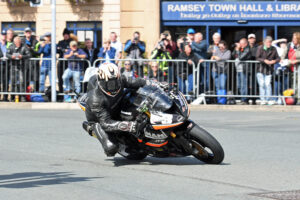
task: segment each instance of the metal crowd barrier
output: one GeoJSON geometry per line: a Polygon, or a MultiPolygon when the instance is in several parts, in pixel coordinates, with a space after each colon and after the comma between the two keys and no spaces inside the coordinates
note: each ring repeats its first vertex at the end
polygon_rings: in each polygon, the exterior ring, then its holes
{"type": "MultiPolygon", "coordinates": [[[[300,88],[299,75],[299,67],[292,72],[289,67],[284,67],[274,68],[269,72],[267,69],[259,70],[261,63],[257,61],[239,61],[233,60],[221,61],[205,60],[197,65],[196,85],[197,83],[199,90],[196,91],[196,97],[199,99],[204,98],[215,97],[218,99],[214,99],[214,103],[224,103],[230,99],[239,99],[242,101],[248,102],[249,100],[256,101],[256,99],[260,99],[262,101],[278,101],[285,105],[285,102],[283,92],[288,89],[293,89],[298,92],[300,88]],[[269,86],[270,87],[262,87],[262,81],[261,77],[267,74],[271,76],[265,79],[269,86]],[[263,89],[270,92],[262,93],[263,89]]],[[[298,93],[298,99],[299,97],[299,92],[298,93]]]]}
{"type": "Polygon", "coordinates": [[[95,69],[103,63],[108,62],[112,62],[118,65],[122,74],[126,76],[137,77],[141,77],[147,79],[155,79],[161,82],[167,82],[171,84],[177,84],[178,89],[186,96],[189,98],[193,97],[198,89],[198,85],[194,83],[196,83],[195,75],[197,71],[196,65],[193,63],[189,65],[186,60],[166,59],[112,59],[108,60],[104,59],[96,59],[93,64],[93,68],[95,69]]]}
{"type": "Polygon", "coordinates": [[[11,60],[6,58],[0,58],[0,92],[3,96],[3,98],[7,98],[7,95],[16,95],[37,94],[42,94],[37,90],[36,90],[39,72],[39,67],[32,62],[31,60],[27,59],[15,59],[11,60]]]}
{"type": "Polygon", "coordinates": [[[85,59],[67,59],[61,58],[57,59],[57,83],[51,83],[51,58],[34,58],[17,60],[13,60],[5,58],[0,58],[0,99],[8,100],[7,99],[13,100],[16,95],[20,96],[37,95],[45,95],[45,91],[49,86],[54,87],[58,90],[57,95],[63,96],[67,93],[63,86],[65,86],[63,78],[69,82],[68,86],[69,88],[68,95],[73,96],[75,95],[74,90],[77,89],[77,92],[85,92],[86,84],[83,83],[84,72],[86,68],[92,67],[90,61],[85,59]],[[67,69],[72,69],[70,73],[67,73],[67,69]]]}
{"type": "Polygon", "coordinates": [[[84,83],[83,80],[86,69],[92,66],[89,60],[85,59],[69,59],[59,58],[57,62],[57,79],[58,85],[57,87],[58,91],[57,95],[66,95],[64,94],[68,93],[68,95],[73,96],[75,95],[74,91],[77,90],[76,92],[79,93],[85,93],[87,88],[87,83],[84,83]],[[69,85],[65,83],[69,81],[71,81],[69,85]]]}
{"type": "MultiPolygon", "coordinates": [[[[97,69],[101,63],[108,62],[114,62],[119,66],[121,73],[127,76],[140,77],[177,84],[178,89],[183,92],[185,96],[192,101],[197,98],[202,98],[206,99],[213,98],[217,100],[223,97],[225,101],[233,98],[245,101],[263,98],[270,100],[282,101],[284,105],[283,91],[290,88],[300,92],[300,66],[296,67],[293,72],[287,68],[283,68],[275,70],[270,74],[271,94],[260,95],[257,73],[258,72],[259,61],[248,61],[238,62],[233,60],[221,61],[204,60],[204,62],[195,64],[188,65],[187,60],[141,59],[122,59],[114,60],[98,59],[93,63],[85,59],[67,59],[59,58],[57,61],[57,83],[51,83],[51,58],[33,58],[25,60],[11,60],[0,58],[0,98],[4,99],[8,97],[12,98],[16,95],[44,95],[45,89],[50,85],[56,88],[59,96],[67,95],[72,96],[76,95],[73,91],[80,93],[86,92],[88,78],[96,73],[97,69]],[[68,69],[72,69],[72,73],[67,73],[68,69]]],[[[300,93],[297,92],[299,99],[300,93]]]]}

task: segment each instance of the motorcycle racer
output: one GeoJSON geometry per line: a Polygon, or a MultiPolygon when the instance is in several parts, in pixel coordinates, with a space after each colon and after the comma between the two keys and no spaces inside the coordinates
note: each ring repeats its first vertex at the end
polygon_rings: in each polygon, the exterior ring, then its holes
{"type": "Polygon", "coordinates": [[[99,68],[98,73],[91,78],[88,85],[88,92],[85,97],[86,106],[85,115],[86,113],[87,122],[83,122],[83,127],[91,136],[93,132],[101,144],[107,156],[114,156],[118,150],[118,144],[114,142],[111,133],[118,132],[127,132],[137,136],[139,132],[143,127],[143,123],[138,121],[121,121],[120,116],[122,101],[125,94],[124,90],[125,88],[137,90],[139,88],[147,84],[155,84],[157,83],[140,78],[131,79],[124,76],[121,76],[118,67],[112,63],[104,63],[99,68]]]}

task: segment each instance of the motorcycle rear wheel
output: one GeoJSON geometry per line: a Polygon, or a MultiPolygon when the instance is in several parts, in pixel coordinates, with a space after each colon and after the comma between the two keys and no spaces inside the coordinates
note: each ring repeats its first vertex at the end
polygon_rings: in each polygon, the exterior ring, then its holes
{"type": "Polygon", "coordinates": [[[194,157],[206,163],[211,164],[219,164],[223,161],[224,157],[224,151],[222,147],[218,141],[209,133],[204,129],[200,127],[196,124],[191,131],[189,133],[190,137],[191,135],[191,139],[190,141],[196,153],[193,154],[194,157]]]}

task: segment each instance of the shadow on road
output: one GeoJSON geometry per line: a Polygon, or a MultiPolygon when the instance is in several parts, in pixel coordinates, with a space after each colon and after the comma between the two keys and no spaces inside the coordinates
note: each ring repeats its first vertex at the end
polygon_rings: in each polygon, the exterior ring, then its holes
{"type": "MultiPolygon", "coordinates": [[[[206,165],[206,163],[200,161],[192,157],[188,157],[168,158],[160,158],[148,157],[145,159],[140,161],[130,160],[126,159],[122,157],[116,157],[112,159],[106,159],[113,162],[116,167],[128,165],[138,165],[136,164],[143,165],[206,165]]],[[[223,163],[220,165],[231,165],[228,163],[223,163]]]]}
{"type": "Polygon", "coordinates": [[[6,175],[0,175],[0,188],[17,188],[21,189],[23,188],[38,187],[47,185],[64,184],[75,182],[78,182],[89,181],[93,179],[100,178],[105,178],[103,177],[73,177],[75,174],[67,172],[52,172],[48,173],[34,172],[26,172],[22,173],[17,173],[6,175]]]}

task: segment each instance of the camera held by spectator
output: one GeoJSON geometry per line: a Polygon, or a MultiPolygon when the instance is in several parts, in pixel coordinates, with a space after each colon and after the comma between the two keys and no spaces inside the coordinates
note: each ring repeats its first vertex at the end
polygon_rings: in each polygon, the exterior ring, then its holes
{"type": "Polygon", "coordinates": [[[138,34],[134,34],[134,39],[133,37],[132,43],[137,44],[139,41],[139,35],[138,34]]]}
{"type": "Polygon", "coordinates": [[[48,32],[46,33],[42,36],[41,36],[40,40],[42,48],[43,47],[47,44],[51,44],[51,34],[52,33],[48,32]]]}
{"type": "Polygon", "coordinates": [[[169,41],[165,38],[161,39],[157,44],[156,49],[160,50],[161,51],[166,51],[166,48],[169,43],[169,41]]]}

